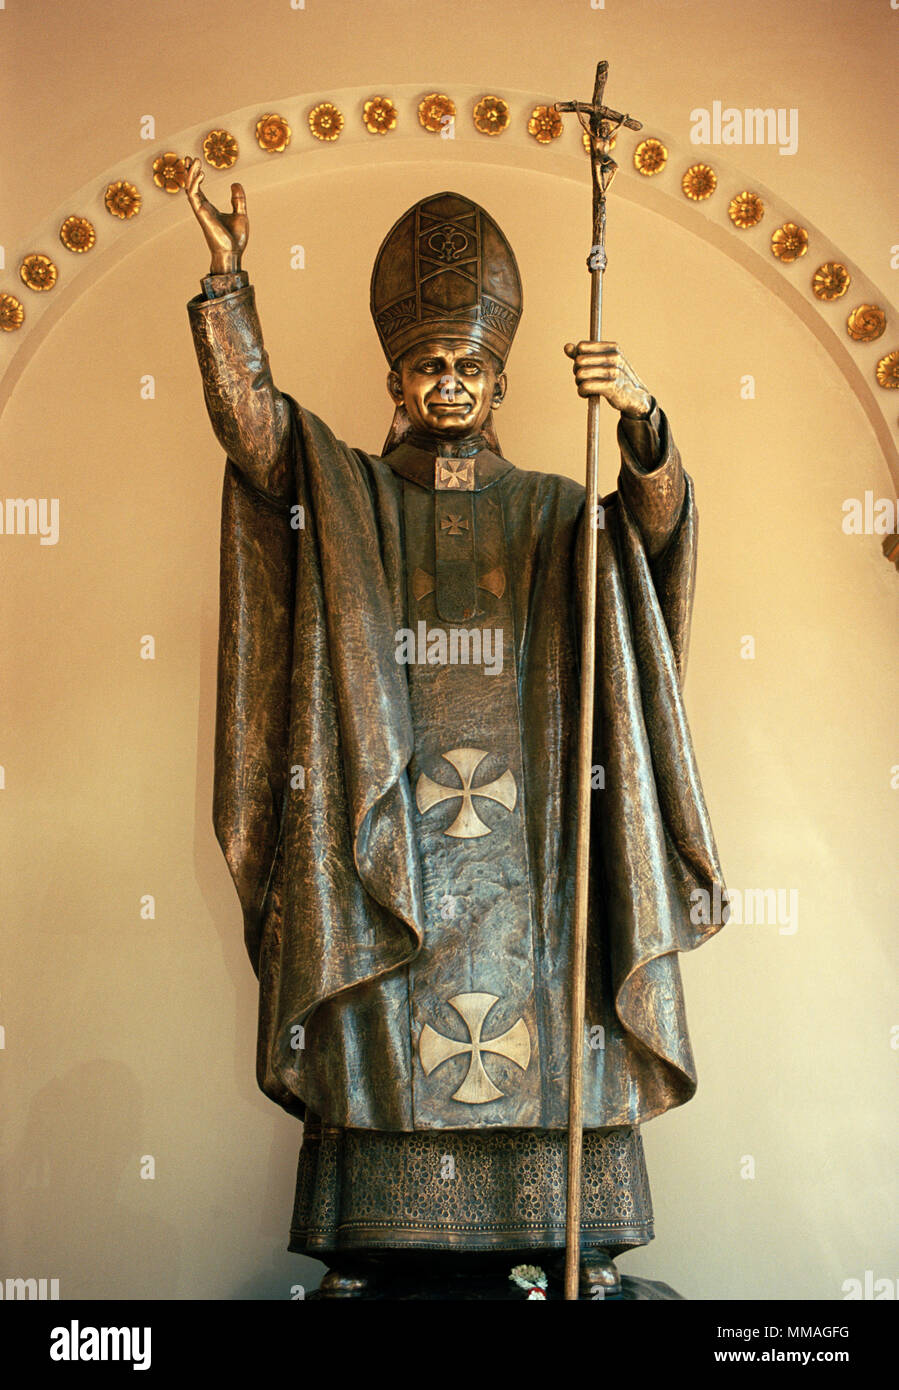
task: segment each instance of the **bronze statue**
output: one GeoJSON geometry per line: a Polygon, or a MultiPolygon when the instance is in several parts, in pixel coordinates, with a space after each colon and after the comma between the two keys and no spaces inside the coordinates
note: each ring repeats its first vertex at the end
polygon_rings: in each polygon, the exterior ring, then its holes
{"type": "Polygon", "coordinates": [[[696,506],[665,416],[615,342],[567,344],[580,396],[605,398],[619,413],[620,483],[595,517],[585,513],[584,488],[564,477],[519,469],[502,456],[493,418],[505,395],[505,364],[523,305],[515,255],[486,210],[452,191],[422,199],[400,217],[376,254],[370,306],[388,363],[393,422],[381,457],[348,447],[273,382],[242,254],[249,238],[244,190],[232,184],[232,212],[220,214],[203,195],[201,161],[192,159],[185,190],[212,252],[211,272],[188,308],[211,423],[228,459],[224,486],[214,822],[243,906],[248,950],[260,982],[257,1077],[264,1092],[305,1123],[289,1247],[328,1263],[323,1296],[363,1295],[393,1271],[417,1264],[459,1272],[488,1263],[554,1263],[564,1246],[569,1045],[568,1003],[574,864],[581,578],[587,527],[597,527],[595,728],[583,1081],[583,1191],[580,1226],[585,1286],[613,1293],[620,1285],[614,1256],[654,1235],[639,1125],[691,1097],[696,1086],[677,958],[720,927],[691,921],[690,895],[721,880],[681,698],[695,565],[696,506]]]}

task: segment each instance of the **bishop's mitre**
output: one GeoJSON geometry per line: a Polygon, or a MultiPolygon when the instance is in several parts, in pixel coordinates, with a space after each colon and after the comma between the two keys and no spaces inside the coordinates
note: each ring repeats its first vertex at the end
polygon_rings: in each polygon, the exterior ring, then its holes
{"type": "Polygon", "coordinates": [[[454,192],[442,192],[419,201],[399,218],[384,240],[376,256],[371,285],[371,310],[380,341],[391,367],[414,344],[441,336],[470,338],[486,346],[504,365],[522,311],[522,288],[515,256],[500,228],[480,205],[454,192]]]}

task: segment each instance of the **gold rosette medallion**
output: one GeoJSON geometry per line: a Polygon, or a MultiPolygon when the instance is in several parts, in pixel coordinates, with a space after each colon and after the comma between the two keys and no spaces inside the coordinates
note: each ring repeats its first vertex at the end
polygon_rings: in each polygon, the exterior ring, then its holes
{"type": "Polygon", "coordinates": [[[820,299],[826,301],[832,301],[841,297],[846,293],[851,282],[851,276],[846,266],[837,262],[827,262],[820,266],[815,272],[812,278],[812,291],[820,299]]]}
{"type": "Polygon", "coordinates": [[[20,277],[26,286],[33,291],[44,292],[51,290],[56,284],[58,277],[57,267],[49,257],[40,253],[32,253],[24,258],[19,268],[20,277]]]}
{"type": "Polygon", "coordinates": [[[878,384],[885,389],[899,389],[899,350],[894,350],[879,360],[876,365],[875,374],[878,384]]]}
{"type": "Polygon", "coordinates": [[[173,152],[166,152],[155,159],[153,165],[153,177],[155,185],[169,194],[177,193],[184,187],[186,179],[186,172],[183,159],[173,152]]]}
{"type": "Polygon", "coordinates": [[[96,233],[93,225],[88,219],[73,215],[65,219],[59,230],[60,241],[70,252],[81,253],[89,251],[94,245],[96,241],[96,233]]]}
{"type": "Polygon", "coordinates": [[[209,132],[203,140],[203,153],[206,160],[214,169],[223,170],[231,167],[236,163],[239,153],[239,146],[236,138],[224,129],[216,129],[209,132]]]}
{"type": "Polygon", "coordinates": [[[456,113],[456,106],[454,102],[448,95],[439,93],[430,93],[419,102],[418,113],[421,126],[430,133],[440,133],[454,122],[456,113]]]}
{"type": "Polygon", "coordinates": [[[710,197],[717,187],[717,175],[710,165],[699,163],[689,167],[683,176],[681,186],[685,196],[694,201],[701,201],[710,197]]]}
{"type": "Polygon", "coordinates": [[[291,139],[292,132],[290,126],[282,116],[274,113],[269,113],[260,118],[257,122],[255,130],[257,142],[262,150],[269,153],[280,153],[285,151],[291,139]]]}
{"type": "Polygon", "coordinates": [[[331,102],[321,102],[308,113],[308,121],[311,133],[318,140],[328,142],[338,139],[344,127],[344,117],[340,110],[331,102]]]}
{"type": "Polygon", "coordinates": [[[366,101],[363,108],[363,122],[367,130],[372,134],[385,135],[396,128],[398,121],[398,112],[396,106],[388,98],[381,96],[375,96],[366,101]]]}
{"type": "Polygon", "coordinates": [[[495,136],[501,134],[508,128],[510,121],[510,112],[508,104],[503,98],[487,94],[478,101],[473,110],[473,118],[474,124],[479,133],[489,136],[495,136]]]}
{"type": "Polygon", "coordinates": [[[137,188],[128,181],[120,180],[108,185],[104,197],[105,205],[111,215],[123,220],[129,220],[139,213],[141,205],[141,196],[137,188]]]}
{"type": "Polygon", "coordinates": [[[14,296],[7,293],[0,293],[0,330],[7,332],[17,331],[22,326],[25,316],[24,305],[14,296]]]}
{"type": "Polygon", "coordinates": [[[538,105],[533,110],[528,121],[528,133],[535,138],[538,143],[547,144],[560,137],[563,131],[563,121],[561,116],[552,105],[538,105]]]}
{"type": "Polygon", "coordinates": [[[732,222],[738,229],[746,230],[758,225],[764,215],[764,204],[761,198],[755,193],[744,189],[729,202],[728,214],[732,222]]]}
{"type": "Polygon", "coordinates": [[[808,247],[808,234],[805,229],[792,222],[787,222],[775,230],[771,239],[771,249],[774,256],[785,263],[792,263],[807,253],[808,247]]]}
{"type": "Polygon", "coordinates": [[[668,159],[668,150],[664,143],[656,138],[649,137],[638,144],[634,152],[634,166],[640,174],[648,177],[663,171],[668,159]]]}
{"type": "Polygon", "coordinates": [[[886,325],[886,315],[881,307],[873,304],[861,304],[851,311],[847,320],[847,332],[852,339],[859,342],[873,342],[884,333],[886,325]]]}

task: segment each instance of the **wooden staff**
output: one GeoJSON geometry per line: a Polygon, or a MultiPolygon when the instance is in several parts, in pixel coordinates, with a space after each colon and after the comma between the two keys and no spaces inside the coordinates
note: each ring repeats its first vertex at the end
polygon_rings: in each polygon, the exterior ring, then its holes
{"type": "MultiPolygon", "coordinates": [[[[588,398],[586,493],[586,537],[581,652],[577,811],[576,876],[571,969],[569,1098],[566,1227],[565,1300],[578,1300],[579,1282],[583,1133],[583,1074],[589,881],[590,825],[594,710],[597,548],[599,485],[599,397],[588,398]]],[[[597,67],[592,103],[555,103],[558,112],[575,112],[589,137],[593,183],[593,243],[586,262],[591,276],[590,341],[600,342],[602,334],[602,295],[605,266],[606,194],[618,167],[609,152],[611,136],[621,125],[639,131],[641,123],[602,104],[609,63],[602,60],[597,67]]]]}

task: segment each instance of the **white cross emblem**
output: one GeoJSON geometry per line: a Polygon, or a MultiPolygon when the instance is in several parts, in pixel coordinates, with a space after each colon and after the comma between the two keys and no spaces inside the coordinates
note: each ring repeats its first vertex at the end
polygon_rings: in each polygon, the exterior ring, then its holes
{"type": "Polygon", "coordinates": [[[521,1018],[501,1035],[492,1039],[482,1040],[481,1034],[485,1018],[500,997],[487,993],[462,993],[447,1001],[463,1019],[471,1041],[464,1043],[446,1037],[425,1024],[419,1037],[419,1056],[426,1076],[450,1058],[466,1052],[470,1053],[470,1062],[466,1077],[451,1099],[470,1104],[481,1104],[500,1098],[505,1094],[492,1083],[481,1061],[481,1053],[491,1053],[508,1058],[525,1072],[530,1062],[530,1039],[527,1027],[521,1018]]]}

